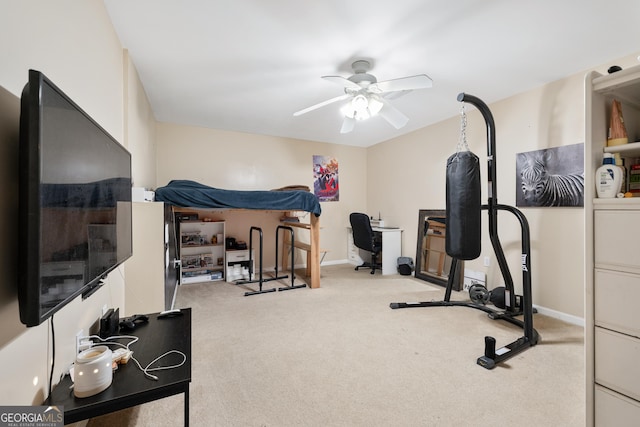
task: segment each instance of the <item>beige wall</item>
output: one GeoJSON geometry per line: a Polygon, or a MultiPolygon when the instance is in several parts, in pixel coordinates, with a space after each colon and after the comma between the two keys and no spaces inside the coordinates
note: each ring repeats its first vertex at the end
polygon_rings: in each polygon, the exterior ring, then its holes
{"type": "MultiPolygon", "coordinates": [[[[237,190],[266,190],[291,185],[306,185],[313,189],[312,155],[334,156],[339,161],[340,202],[322,202],[321,231],[321,247],[329,251],[325,258],[325,262],[346,260],[348,214],[353,211],[364,210],[366,206],[367,151],[363,148],[209,129],[163,123],[159,123],[157,131],[158,175],[157,186],[163,186],[173,179],[189,179],[217,188],[237,190]]],[[[245,213],[235,213],[234,224],[229,221],[229,234],[249,243],[249,230],[252,225],[263,228],[265,268],[274,267],[273,251],[275,230],[278,215],[271,215],[266,220],[264,212],[249,216],[245,213]]],[[[298,253],[295,264],[304,264],[305,260],[298,253]]],[[[308,222],[308,218],[303,218],[302,222],[308,222]]]]}
{"type": "MultiPolygon", "coordinates": [[[[0,401],[5,405],[41,404],[47,393],[51,355],[51,337],[49,321],[37,327],[26,328],[19,321],[17,294],[17,249],[18,186],[17,175],[19,98],[30,68],[42,71],[115,138],[125,143],[124,93],[132,93],[135,99],[126,106],[134,114],[127,121],[132,135],[127,146],[134,152],[134,177],[151,186],[155,181],[155,159],[151,159],[155,126],[149,126],[150,113],[134,70],[123,57],[123,51],[101,0],[19,1],[0,0],[0,55],[3,59],[0,76],[0,99],[0,141],[3,178],[0,182],[2,244],[0,248],[0,261],[4,277],[0,284],[0,364],[3,368],[0,401]],[[136,142],[144,139],[147,146],[137,151],[136,142]],[[127,81],[125,89],[125,71],[128,66],[127,81]]],[[[75,358],[75,332],[82,328],[87,333],[101,314],[103,306],[122,307],[124,303],[124,270],[120,268],[108,276],[106,285],[85,301],[78,298],[54,315],[56,347],[54,382],[75,358]]]]}
{"type": "Polygon", "coordinates": [[[151,188],[155,187],[156,177],[156,121],[147,97],[135,67],[126,49],[123,53],[124,76],[125,80],[124,91],[125,107],[124,116],[125,133],[124,144],[132,154],[132,171],[133,187],[151,188]]]}

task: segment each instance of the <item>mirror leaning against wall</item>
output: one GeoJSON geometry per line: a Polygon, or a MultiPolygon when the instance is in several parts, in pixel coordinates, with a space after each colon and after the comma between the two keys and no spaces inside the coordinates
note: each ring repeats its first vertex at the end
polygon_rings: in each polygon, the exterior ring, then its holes
{"type": "MultiPolygon", "coordinates": [[[[452,260],[450,256],[446,254],[445,247],[446,226],[445,224],[446,210],[419,210],[416,258],[415,277],[442,286],[446,286],[449,277],[452,260]]],[[[460,260],[456,274],[456,283],[454,283],[452,289],[458,291],[462,290],[463,268],[464,263],[460,260]]]]}

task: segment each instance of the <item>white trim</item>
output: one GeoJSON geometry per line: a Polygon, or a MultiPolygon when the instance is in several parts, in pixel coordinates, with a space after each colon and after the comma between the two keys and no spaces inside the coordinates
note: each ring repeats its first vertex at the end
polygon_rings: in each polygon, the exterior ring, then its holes
{"type": "Polygon", "coordinates": [[[541,314],[566,322],[575,325],[583,327],[585,326],[585,322],[584,318],[579,317],[561,312],[540,306],[534,305],[540,315],[541,314]]]}
{"type": "Polygon", "coordinates": [[[330,265],[349,264],[350,262],[346,259],[342,259],[344,260],[323,261],[321,264],[321,266],[330,265]]]}

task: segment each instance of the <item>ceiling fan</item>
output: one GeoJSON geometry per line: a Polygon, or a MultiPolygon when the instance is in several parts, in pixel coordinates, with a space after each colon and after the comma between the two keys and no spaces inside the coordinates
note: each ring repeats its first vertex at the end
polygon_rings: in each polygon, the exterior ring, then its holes
{"type": "Polygon", "coordinates": [[[339,101],[350,100],[340,109],[345,117],[340,132],[347,133],[353,131],[356,120],[364,120],[378,114],[398,130],[408,123],[409,118],[389,103],[388,99],[396,98],[405,94],[412,90],[432,87],[433,82],[427,75],[423,74],[378,82],[375,76],[368,73],[371,68],[370,62],[366,60],[358,60],[352,63],[354,74],[347,78],[339,76],[321,76],[326,80],[343,86],[345,94],[327,100],[294,113],[295,117],[339,101]]]}

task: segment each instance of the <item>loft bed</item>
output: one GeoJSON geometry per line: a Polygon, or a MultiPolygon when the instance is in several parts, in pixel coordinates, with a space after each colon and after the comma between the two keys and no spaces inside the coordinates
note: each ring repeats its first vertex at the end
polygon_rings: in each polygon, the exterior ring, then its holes
{"type": "Polygon", "coordinates": [[[320,288],[320,270],[319,219],[321,212],[320,204],[316,196],[308,191],[294,190],[277,190],[269,191],[247,190],[229,190],[210,187],[194,181],[186,180],[172,180],[166,186],[155,189],[155,200],[164,202],[182,208],[266,210],[286,212],[291,211],[303,211],[311,213],[309,227],[310,235],[309,254],[307,258],[311,265],[307,265],[307,270],[310,274],[310,288],[320,288]]]}

